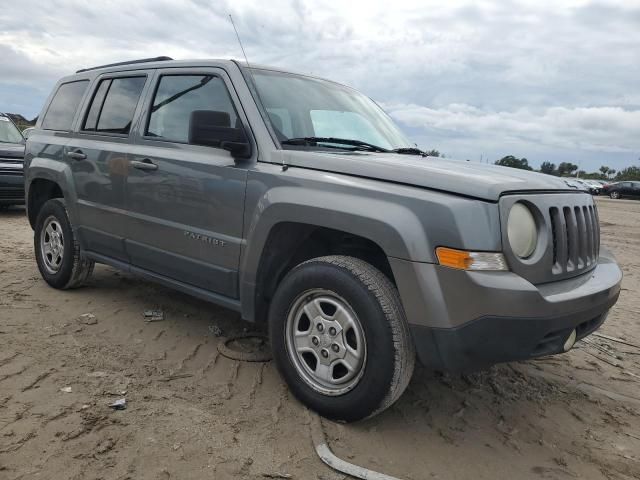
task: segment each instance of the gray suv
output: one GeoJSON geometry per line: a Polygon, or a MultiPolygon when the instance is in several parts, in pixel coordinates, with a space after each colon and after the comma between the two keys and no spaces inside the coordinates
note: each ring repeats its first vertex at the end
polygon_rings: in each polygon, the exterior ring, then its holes
{"type": "Polygon", "coordinates": [[[378,414],[399,398],[412,376],[416,356],[427,368],[460,371],[563,352],[602,324],[619,294],[622,272],[609,252],[600,246],[598,214],[591,195],[570,188],[561,179],[520,170],[427,157],[413,146],[377,104],[351,88],[327,80],[229,61],[177,61],[161,57],[82,70],[58,82],[28,139],[25,158],[28,217],[33,228],[36,258],[41,275],[53,288],[78,288],[88,277],[98,261],[238,311],[245,320],[267,324],[276,365],[292,391],[305,404],[329,418],[352,421],[378,414]]]}

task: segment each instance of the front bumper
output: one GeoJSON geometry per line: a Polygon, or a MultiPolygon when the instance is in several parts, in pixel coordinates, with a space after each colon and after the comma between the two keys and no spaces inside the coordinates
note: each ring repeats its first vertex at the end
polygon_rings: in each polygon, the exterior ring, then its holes
{"type": "Polygon", "coordinates": [[[0,171],[0,205],[23,205],[25,202],[24,177],[22,171],[18,172],[8,172],[0,171]]]}
{"type": "Polygon", "coordinates": [[[597,266],[592,270],[578,277],[535,286],[512,272],[464,272],[430,264],[419,264],[395,259],[391,262],[405,308],[419,359],[425,365],[436,370],[465,371],[480,369],[499,362],[521,360],[562,352],[564,343],[575,328],[579,339],[588,335],[600,326],[619,296],[622,273],[611,254],[603,248],[597,266]],[[415,283],[411,286],[411,274],[415,283]]]}

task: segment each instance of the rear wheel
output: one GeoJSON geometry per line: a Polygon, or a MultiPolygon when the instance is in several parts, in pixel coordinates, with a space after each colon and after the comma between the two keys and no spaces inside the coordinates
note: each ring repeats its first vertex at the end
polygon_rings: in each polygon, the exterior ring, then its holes
{"type": "Polygon", "coordinates": [[[93,272],[94,262],[81,258],[79,245],[76,239],[69,220],[64,199],[51,199],[44,204],[37,216],[34,232],[34,245],[36,259],[40,273],[46,282],[54,288],[63,289],[77,288],[83,284],[93,272]]]}
{"type": "Polygon", "coordinates": [[[611,191],[609,195],[611,199],[619,199],[621,196],[619,192],[617,191],[611,191]]]}
{"type": "Polygon", "coordinates": [[[294,268],[279,285],[271,305],[269,328],[274,357],[281,373],[296,397],[312,409],[329,418],[346,421],[353,421],[375,415],[393,404],[406,388],[414,369],[415,353],[397,290],[386,276],[369,264],[356,258],[341,256],[332,256],[313,259],[294,268]]]}

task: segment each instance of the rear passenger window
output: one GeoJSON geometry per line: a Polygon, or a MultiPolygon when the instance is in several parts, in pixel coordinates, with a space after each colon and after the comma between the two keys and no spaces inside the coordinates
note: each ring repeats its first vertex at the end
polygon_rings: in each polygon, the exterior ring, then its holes
{"type": "Polygon", "coordinates": [[[42,128],[49,130],[59,130],[66,131],[71,130],[74,117],[83,96],[89,83],[88,79],[64,84],[60,85],[49,106],[42,122],[42,128]]]}
{"type": "Polygon", "coordinates": [[[189,143],[189,131],[192,112],[199,111],[208,111],[216,121],[218,127],[236,127],[238,118],[232,102],[223,80],[217,76],[209,75],[166,75],[161,77],[155,95],[147,128],[146,135],[169,141],[184,143],[189,143]],[[219,111],[217,115],[212,114],[219,111]]]}
{"type": "Polygon", "coordinates": [[[84,123],[83,130],[104,133],[129,134],[135,110],[146,80],[144,76],[127,77],[102,80],[95,92],[84,123]]]}

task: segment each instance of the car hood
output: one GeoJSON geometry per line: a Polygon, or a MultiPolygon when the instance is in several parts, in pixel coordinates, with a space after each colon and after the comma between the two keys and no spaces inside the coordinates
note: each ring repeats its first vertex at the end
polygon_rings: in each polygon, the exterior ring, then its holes
{"type": "Polygon", "coordinates": [[[344,153],[287,150],[282,152],[284,162],[289,165],[388,181],[454,193],[496,202],[502,194],[513,192],[534,191],[561,191],[576,192],[561,179],[548,175],[513,168],[432,157],[423,157],[416,155],[358,152],[344,153]]]}
{"type": "Polygon", "coordinates": [[[0,143],[0,161],[8,159],[22,160],[24,157],[25,149],[25,145],[21,144],[5,143],[0,143]]]}

